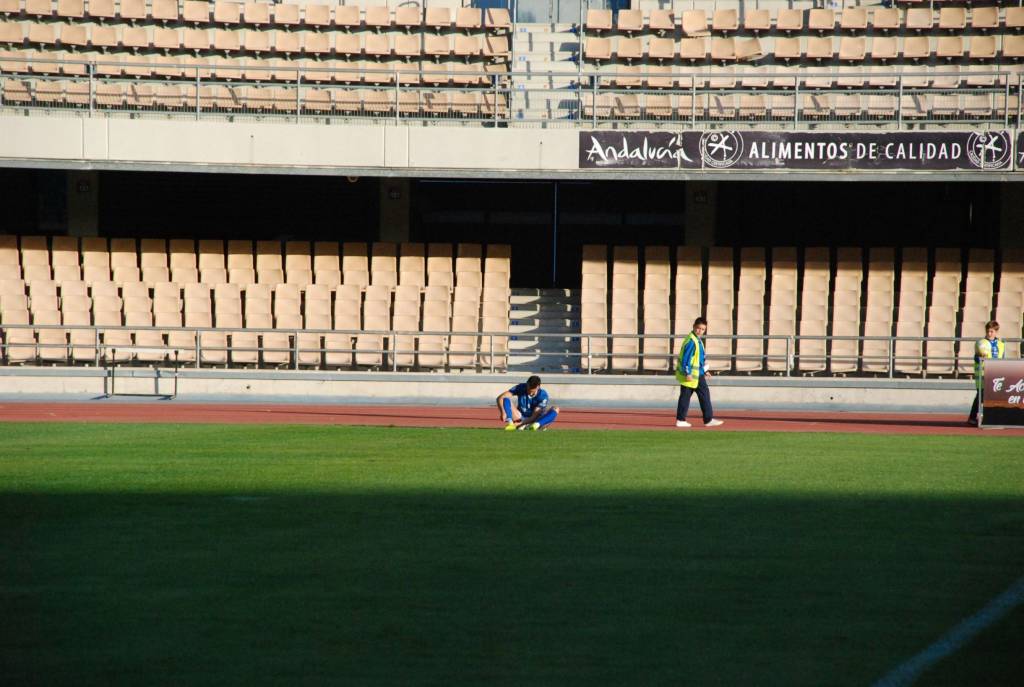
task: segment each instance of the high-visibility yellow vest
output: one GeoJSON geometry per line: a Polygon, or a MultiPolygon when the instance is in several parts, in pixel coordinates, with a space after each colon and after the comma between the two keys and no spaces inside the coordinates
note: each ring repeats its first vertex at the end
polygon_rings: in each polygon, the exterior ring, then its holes
{"type": "Polygon", "coordinates": [[[696,389],[699,382],[699,377],[703,370],[704,348],[700,339],[692,331],[685,340],[678,356],[675,374],[677,381],[682,385],[686,387],[696,389]],[[689,361],[690,373],[694,378],[688,380],[686,370],[686,362],[683,357],[687,346],[691,341],[695,344],[689,361]]]}
{"type": "Polygon", "coordinates": [[[979,390],[983,387],[984,373],[984,361],[987,359],[1003,359],[1005,356],[1005,347],[1004,343],[1001,339],[997,338],[991,341],[985,338],[976,341],[976,350],[974,358],[974,377],[976,386],[979,390]]]}

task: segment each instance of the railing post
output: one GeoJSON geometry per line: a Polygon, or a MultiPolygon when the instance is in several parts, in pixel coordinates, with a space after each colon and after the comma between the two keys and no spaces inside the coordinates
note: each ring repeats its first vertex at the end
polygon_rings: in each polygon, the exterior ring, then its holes
{"type": "Polygon", "coordinates": [[[587,371],[588,375],[592,373],[593,368],[592,359],[592,348],[590,336],[585,334],[587,346],[587,371]]]}
{"type": "Polygon", "coordinates": [[[95,87],[95,78],[94,64],[90,62],[88,65],[89,93],[89,113],[90,117],[94,115],[95,87]]]}
{"type": "Polygon", "coordinates": [[[488,334],[489,344],[490,357],[489,358],[490,362],[489,366],[490,370],[489,371],[493,374],[495,369],[494,362],[494,338],[493,334],[488,334]]]}
{"type": "Polygon", "coordinates": [[[395,73],[395,121],[396,125],[400,123],[400,73],[396,68],[395,73]]]}
{"type": "Polygon", "coordinates": [[[786,357],[785,364],[785,376],[791,376],[793,364],[793,356],[794,344],[792,336],[786,336],[786,346],[785,353],[786,357]]]}
{"type": "Polygon", "coordinates": [[[94,328],[95,362],[96,367],[99,367],[100,363],[100,328],[94,328]]]}
{"type": "Polygon", "coordinates": [[[1024,73],[1018,75],[1018,92],[1017,111],[1017,115],[1016,119],[1017,127],[1020,128],[1021,124],[1021,116],[1022,94],[1022,86],[1024,86],[1024,73]]]}
{"type": "MultiPolygon", "coordinates": [[[[493,117],[496,126],[500,118],[499,115],[500,108],[499,107],[499,75],[496,74],[492,76],[493,84],[494,101],[493,110],[493,117]]],[[[514,88],[510,89],[510,93],[514,92],[514,88]]],[[[509,103],[509,108],[511,108],[511,103],[509,103]]]]}
{"type": "Polygon", "coordinates": [[[592,82],[592,125],[596,130],[597,124],[597,113],[599,77],[597,74],[591,76],[592,82]]]}
{"type": "Polygon", "coordinates": [[[296,124],[300,123],[302,112],[302,101],[301,97],[302,79],[302,70],[300,69],[297,74],[296,87],[296,124]]]}
{"type": "Polygon", "coordinates": [[[794,130],[798,130],[799,128],[801,106],[800,101],[800,75],[794,75],[794,130]]]}
{"type": "Polygon", "coordinates": [[[903,77],[901,73],[898,77],[898,89],[897,112],[897,130],[902,131],[902,117],[903,95],[903,77]]]}
{"type": "Polygon", "coordinates": [[[298,370],[299,366],[299,333],[297,329],[293,334],[293,348],[292,352],[293,356],[293,369],[298,370]]]}
{"type": "Polygon", "coordinates": [[[195,335],[196,335],[195,342],[195,368],[198,369],[201,367],[200,363],[202,351],[201,340],[201,332],[196,330],[195,335]]]}
{"type": "Polygon", "coordinates": [[[889,378],[894,378],[894,339],[890,336],[888,339],[888,374],[889,378]]]}
{"type": "Polygon", "coordinates": [[[691,128],[696,128],[696,100],[697,96],[696,81],[695,75],[691,75],[691,128]]]}
{"type": "Polygon", "coordinates": [[[1008,128],[1009,120],[1009,110],[1010,88],[1009,79],[1007,79],[1005,85],[1004,89],[1005,91],[1003,112],[1004,116],[1004,120],[1003,122],[1004,128],[1008,128]]]}
{"type": "Polygon", "coordinates": [[[195,118],[198,122],[200,118],[200,89],[201,85],[200,68],[197,66],[195,70],[195,82],[196,86],[195,97],[195,118]]]}

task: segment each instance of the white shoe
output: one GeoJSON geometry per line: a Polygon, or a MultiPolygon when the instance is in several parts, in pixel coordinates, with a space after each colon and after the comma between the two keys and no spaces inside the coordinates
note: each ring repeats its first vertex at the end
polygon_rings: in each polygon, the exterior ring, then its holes
{"type": "Polygon", "coordinates": [[[712,419],[712,420],[704,424],[705,427],[715,427],[723,425],[724,421],[716,419],[712,419]]]}
{"type": "Polygon", "coordinates": [[[676,427],[679,428],[688,428],[693,426],[688,422],[684,420],[677,420],[676,423],[676,427]]]}

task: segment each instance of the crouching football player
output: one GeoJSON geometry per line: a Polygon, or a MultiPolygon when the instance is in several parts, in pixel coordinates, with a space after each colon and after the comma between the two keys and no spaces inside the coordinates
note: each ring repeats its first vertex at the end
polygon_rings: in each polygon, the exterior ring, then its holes
{"type": "Polygon", "coordinates": [[[497,406],[506,431],[523,430],[544,430],[558,417],[558,407],[550,407],[548,393],[541,388],[541,379],[537,376],[530,376],[526,383],[518,384],[497,397],[497,406]]]}

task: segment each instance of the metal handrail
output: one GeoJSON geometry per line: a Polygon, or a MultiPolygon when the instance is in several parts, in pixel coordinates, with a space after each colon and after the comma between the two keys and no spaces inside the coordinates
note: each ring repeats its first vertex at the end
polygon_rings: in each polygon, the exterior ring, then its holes
{"type": "MultiPolygon", "coordinates": [[[[588,374],[593,374],[595,360],[607,360],[611,369],[615,359],[636,361],[636,369],[649,369],[645,364],[648,359],[664,361],[669,369],[677,354],[640,350],[641,340],[668,341],[683,339],[686,334],[536,333],[461,330],[439,331],[383,329],[366,330],[129,326],[0,324],[0,333],[4,333],[0,353],[8,365],[10,349],[65,349],[64,360],[71,360],[73,348],[95,348],[94,361],[97,366],[108,363],[106,351],[163,351],[166,357],[173,353],[187,351],[195,356],[189,361],[198,369],[204,363],[203,351],[257,353],[257,365],[265,353],[289,353],[287,364],[298,370],[301,354],[379,355],[390,359],[388,366],[397,371],[400,356],[442,356],[445,367],[451,367],[451,356],[472,356],[473,364],[453,367],[487,367],[494,372],[496,356],[507,359],[536,353],[521,353],[508,349],[495,351],[495,340],[537,339],[579,340],[582,350],[559,352],[562,357],[578,357],[588,374]],[[196,335],[193,347],[139,343],[109,342],[99,337],[108,332],[192,333],[196,335]],[[289,346],[209,346],[202,343],[203,333],[266,335],[274,334],[289,336],[289,346]],[[52,330],[93,332],[93,342],[72,343],[68,337],[63,343],[11,342],[8,333],[13,330],[43,331],[52,330]],[[338,335],[343,337],[378,336],[388,341],[389,347],[367,347],[354,344],[350,347],[300,346],[299,335],[338,335]],[[421,338],[440,337],[443,345],[438,348],[397,348],[398,337],[421,338]],[[636,341],[636,352],[593,351],[593,341],[636,341]],[[470,350],[453,350],[450,345],[453,337],[479,338],[481,344],[470,350]]],[[[730,370],[740,361],[763,361],[762,370],[789,375],[807,369],[800,365],[801,358],[815,361],[817,371],[829,370],[834,363],[854,363],[854,369],[842,372],[858,372],[867,364],[884,365],[882,372],[893,376],[897,362],[917,362],[921,374],[927,375],[929,364],[948,363],[948,374],[956,374],[968,359],[964,356],[928,356],[924,348],[927,343],[974,343],[976,337],[812,335],[719,335],[706,335],[708,342],[761,341],[763,353],[709,353],[707,359],[712,363],[728,360],[730,370]],[[858,354],[835,353],[830,349],[801,354],[800,342],[858,342],[858,354]],[[862,342],[886,342],[889,349],[886,355],[866,354],[859,351],[862,342]],[[920,344],[921,354],[895,355],[896,343],[920,344]],[[769,354],[766,345],[772,341],[785,342],[785,354],[769,354]],[[784,368],[768,369],[771,362],[783,362],[784,368]]],[[[1005,338],[1006,343],[1021,344],[1021,338],[1005,338]]]]}
{"type": "MultiPolygon", "coordinates": [[[[891,124],[901,130],[910,118],[914,124],[937,122],[1007,126],[1021,118],[1023,75],[999,67],[969,71],[908,69],[893,73],[895,87],[869,83],[878,73],[859,69],[840,73],[809,67],[795,73],[763,68],[717,74],[679,67],[667,72],[600,72],[584,70],[545,73],[549,77],[570,79],[569,87],[531,89],[522,81],[536,74],[519,70],[496,74],[484,70],[444,73],[443,81],[437,80],[439,72],[421,69],[364,69],[358,73],[379,76],[378,83],[360,83],[356,69],[300,65],[288,69],[288,78],[274,81],[280,66],[180,66],[177,78],[101,75],[98,68],[120,62],[63,60],[61,64],[82,66],[84,74],[5,73],[5,77],[14,81],[88,84],[88,88],[65,99],[38,98],[29,93],[12,97],[0,89],[3,107],[86,111],[90,114],[119,112],[173,112],[180,109],[175,102],[105,102],[106,95],[97,93],[97,84],[178,85],[194,89],[181,95],[193,115],[235,116],[240,115],[281,116],[318,121],[333,114],[343,119],[377,119],[387,116],[373,103],[356,105],[330,101],[326,110],[305,96],[311,89],[329,92],[382,92],[395,98],[393,103],[383,103],[396,119],[529,124],[554,123],[596,127],[601,123],[633,124],[645,121],[697,124],[697,98],[718,95],[793,95],[795,102],[780,115],[731,116],[723,119],[733,126],[791,122],[796,129],[806,120],[816,124],[891,124]],[[600,93],[635,96],[688,94],[692,99],[689,118],[605,113],[598,117],[597,100],[600,93]],[[825,93],[898,97],[892,116],[880,118],[864,109],[851,116],[835,113],[836,120],[815,111],[805,115],[801,93],[825,93]],[[952,94],[990,95],[991,107],[980,113],[960,112],[952,118],[904,114],[904,94],[952,94]],[[206,86],[254,87],[283,89],[288,96],[279,103],[249,103],[227,106],[201,91],[206,86]],[[513,112],[512,98],[518,91],[565,91],[565,102],[548,113],[513,112]],[[477,93],[483,101],[435,111],[420,101],[423,94],[436,93],[477,93]],[[672,80],[673,88],[611,86],[623,76],[644,82],[648,79],[672,80]],[[854,88],[820,88],[813,82],[826,76],[830,79],[861,79],[861,85],[854,88]],[[948,84],[920,87],[910,79],[956,79],[948,84]],[[961,86],[965,79],[991,78],[991,85],[961,86]],[[416,95],[415,113],[402,100],[401,93],[416,95]],[[448,78],[463,78],[476,82],[449,86],[448,78]],[[593,111],[586,117],[584,97],[590,98],[593,111]],[[712,82],[727,77],[732,86],[712,82]],[[266,74],[266,78],[252,78],[253,73],[266,74]]],[[[29,64],[30,58],[11,58],[4,61],[29,64]]],[[[145,69],[167,69],[155,61],[145,69]]],[[[703,120],[717,122],[710,112],[703,120]]]]}

